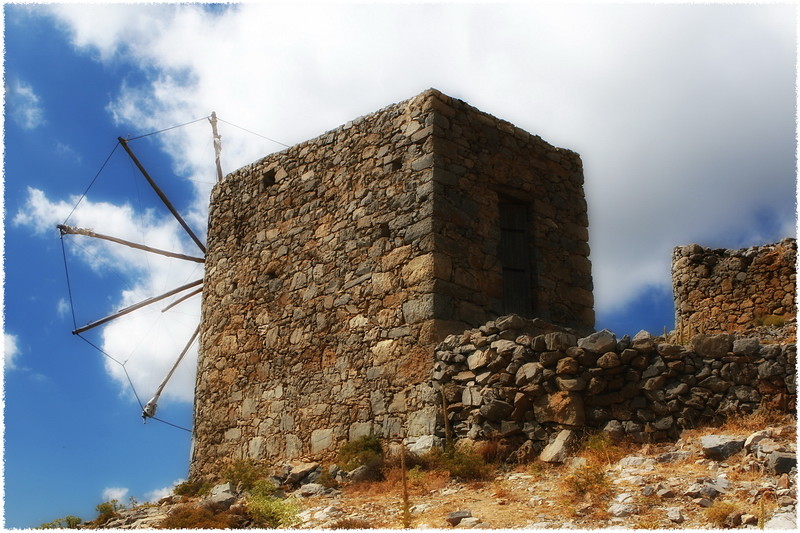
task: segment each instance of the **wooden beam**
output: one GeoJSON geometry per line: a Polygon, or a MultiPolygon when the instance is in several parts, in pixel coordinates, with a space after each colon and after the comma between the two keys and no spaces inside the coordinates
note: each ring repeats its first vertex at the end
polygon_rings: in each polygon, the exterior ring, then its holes
{"type": "Polygon", "coordinates": [[[202,286],[188,294],[183,296],[170,304],[162,310],[162,313],[167,311],[173,307],[186,300],[197,294],[201,293],[203,289],[202,286]]]}
{"type": "Polygon", "coordinates": [[[157,403],[162,392],[183,358],[189,350],[200,332],[201,325],[198,325],[192,336],[185,346],[168,374],[161,383],[157,389],[155,394],[143,409],[142,418],[145,419],[154,417],[157,409],[157,403]]]}
{"type": "Polygon", "coordinates": [[[209,121],[212,127],[213,141],[215,152],[215,162],[218,182],[222,182],[223,177],[220,158],[220,154],[222,147],[221,136],[218,134],[216,113],[212,111],[209,121]]]}
{"type": "Polygon", "coordinates": [[[153,180],[133,153],[129,147],[126,140],[118,136],[118,140],[145,178],[165,205],[184,229],[194,241],[203,253],[207,253],[204,245],[183,219],[163,192],[153,180]]]}
{"type": "Polygon", "coordinates": [[[199,263],[205,263],[204,258],[190,256],[186,255],[150,247],[141,244],[135,243],[107,235],[99,234],[87,229],[73,227],[66,225],[56,225],[62,235],[69,234],[82,235],[109,241],[145,251],[162,255],[169,257],[176,258],[199,263]]]}
{"type": "Polygon", "coordinates": [[[159,296],[149,298],[138,303],[123,309],[113,314],[86,325],[73,331],[73,335],[77,335],[98,326],[136,310],[169,297],[170,296],[199,285],[203,283],[201,279],[179,287],[159,296]]]}

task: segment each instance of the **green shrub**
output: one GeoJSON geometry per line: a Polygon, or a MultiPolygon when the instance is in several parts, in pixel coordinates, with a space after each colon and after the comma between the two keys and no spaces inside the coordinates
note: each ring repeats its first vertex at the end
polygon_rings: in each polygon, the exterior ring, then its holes
{"type": "Polygon", "coordinates": [[[176,495],[185,496],[192,496],[203,495],[209,493],[212,487],[210,483],[199,480],[192,481],[188,480],[175,486],[172,492],[176,495]]]}
{"type": "Polygon", "coordinates": [[[71,515],[65,516],[67,517],[59,518],[51,522],[41,524],[38,529],[70,529],[77,528],[78,525],[82,523],[82,519],[78,517],[71,515]]]}
{"type": "Polygon", "coordinates": [[[467,481],[488,479],[492,473],[492,468],[479,453],[470,448],[458,448],[445,450],[435,448],[413,461],[426,470],[443,470],[448,472],[453,476],[467,481]]]}
{"type": "Polygon", "coordinates": [[[778,315],[769,315],[757,318],[755,321],[757,326],[770,326],[781,327],[785,325],[786,321],[782,316],[778,315]]]}
{"type": "Polygon", "coordinates": [[[114,518],[119,516],[118,511],[125,509],[124,505],[120,504],[116,498],[97,505],[95,510],[98,512],[98,516],[94,521],[95,525],[102,525],[114,518]]]}
{"type": "Polygon", "coordinates": [[[258,465],[251,460],[236,460],[223,473],[225,481],[232,483],[234,487],[241,487],[242,490],[251,490],[257,481],[268,478],[270,474],[268,468],[262,465],[258,465]]]}
{"type": "Polygon", "coordinates": [[[261,493],[256,493],[249,496],[246,501],[245,505],[248,513],[255,522],[258,527],[271,528],[289,528],[298,524],[300,520],[298,516],[300,511],[298,504],[294,501],[286,499],[282,499],[261,493]]]}
{"type": "Polygon", "coordinates": [[[338,466],[343,470],[350,471],[360,466],[368,466],[372,468],[380,469],[383,465],[384,459],[382,446],[379,440],[374,436],[364,436],[344,444],[340,449],[338,453],[338,466]]]}

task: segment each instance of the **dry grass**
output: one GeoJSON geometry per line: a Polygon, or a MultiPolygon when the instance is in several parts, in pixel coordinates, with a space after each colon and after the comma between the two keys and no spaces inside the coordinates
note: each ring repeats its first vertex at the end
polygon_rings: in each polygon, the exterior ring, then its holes
{"type": "Polygon", "coordinates": [[[604,433],[597,433],[586,436],[581,444],[581,449],[577,456],[585,458],[588,463],[601,464],[614,464],[626,456],[641,448],[641,445],[637,444],[630,440],[625,440],[615,443],[604,433]]]}
{"type": "Polygon", "coordinates": [[[729,524],[729,517],[741,507],[728,501],[718,501],[713,502],[713,505],[705,510],[705,515],[711,525],[718,528],[730,527],[734,524],[729,524]]]}
{"type": "Polygon", "coordinates": [[[330,525],[330,529],[336,529],[334,530],[343,529],[351,530],[362,529],[372,529],[376,527],[370,522],[366,520],[357,518],[345,518],[337,521],[330,525]]]}
{"type": "Polygon", "coordinates": [[[796,440],[796,429],[797,421],[793,414],[763,407],[761,407],[752,413],[728,416],[718,424],[709,424],[693,429],[684,430],[681,438],[697,438],[707,435],[721,433],[744,434],[753,433],[770,427],[777,428],[783,428],[788,432],[780,436],[789,440],[796,440]]]}

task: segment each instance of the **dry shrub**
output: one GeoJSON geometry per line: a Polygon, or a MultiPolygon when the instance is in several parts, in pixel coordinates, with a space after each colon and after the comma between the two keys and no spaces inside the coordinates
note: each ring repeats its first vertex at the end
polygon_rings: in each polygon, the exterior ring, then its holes
{"type": "MultiPolygon", "coordinates": [[[[382,471],[383,477],[381,481],[357,483],[351,484],[344,487],[344,492],[355,494],[370,494],[374,495],[389,494],[397,494],[402,488],[402,469],[398,465],[386,466],[382,471]]],[[[407,477],[408,489],[411,494],[418,496],[424,496],[435,490],[445,487],[451,478],[450,472],[440,470],[425,470],[417,465],[407,471],[407,477]]]]}
{"type": "Polygon", "coordinates": [[[602,432],[588,435],[583,439],[581,452],[578,455],[587,459],[587,462],[599,464],[612,464],[617,462],[634,451],[637,445],[630,440],[623,440],[615,443],[607,434],[602,432]]]}
{"type": "Polygon", "coordinates": [[[227,512],[220,512],[205,506],[181,505],[172,509],[168,515],[157,527],[160,529],[227,529],[235,527],[237,521],[234,516],[227,512]]]}
{"type": "Polygon", "coordinates": [[[727,522],[730,515],[737,511],[738,507],[732,503],[721,501],[715,501],[712,505],[705,510],[705,515],[713,527],[722,528],[731,526],[727,522]]]}
{"type": "Polygon", "coordinates": [[[586,466],[576,469],[560,480],[560,485],[563,490],[563,494],[569,501],[576,502],[581,500],[588,501],[599,501],[607,499],[611,494],[611,490],[608,479],[606,475],[606,467],[596,463],[588,463],[586,466]]]}
{"type": "Polygon", "coordinates": [[[344,518],[337,521],[330,525],[330,529],[345,529],[349,530],[364,529],[372,529],[375,527],[368,521],[363,519],[353,518],[344,518]]]}
{"type": "Polygon", "coordinates": [[[718,423],[705,425],[697,428],[684,430],[681,438],[695,439],[708,434],[721,433],[743,434],[752,433],[771,427],[782,427],[790,430],[781,436],[791,440],[796,440],[796,418],[793,414],[770,408],[763,405],[751,413],[730,415],[726,417],[718,423]]]}

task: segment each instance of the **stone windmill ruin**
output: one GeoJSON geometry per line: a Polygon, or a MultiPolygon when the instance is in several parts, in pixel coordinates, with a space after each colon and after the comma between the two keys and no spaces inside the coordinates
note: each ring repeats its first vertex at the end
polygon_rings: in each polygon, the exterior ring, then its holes
{"type": "MultiPolygon", "coordinates": [[[[618,341],[610,331],[595,332],[587,213],[580,157],[432,88],[408,100],[389,106],[221,177],[212,192],[204,257],[204,279],[169,293],[191,295],[203,287],[190,478],[212,478],[237,458],[263,462],[331,459],[343,443],[367,435],[416,443],[447,430],[440,396],[451,395],[448,411],[458,438],[497,430],[510,435],[536,453],[579,427],[623,433],[639,440],[673,436],[698,420],[729,411],[753,411],[765,397],[793,410],[795,345],[762,344],[754,337],[735,340],[732,334],[750,314],[790,320],[794,315],[796,241],[736,252],[677,247],[672,265],[678,336],[699,334],[688,347],[657,341],[647,333],[618,341]]],[[[142,413],[151,417],[158,392],[142,413]]]]}
{"type": "Polygon", "coordinates": [[[266,460],[329,457],[346,440],[369,434],[389,438],[431,434],[436,416],[423,407],[427,390],[421,386],[433,369],[433,346],[446,336],[508,313],[539,318],[586,333],[595,325],[582,166],[579,156],[433,89],[234,171],[214,187],[210,205],[190,477],[209,476],[234,459],[266,460]]]}

